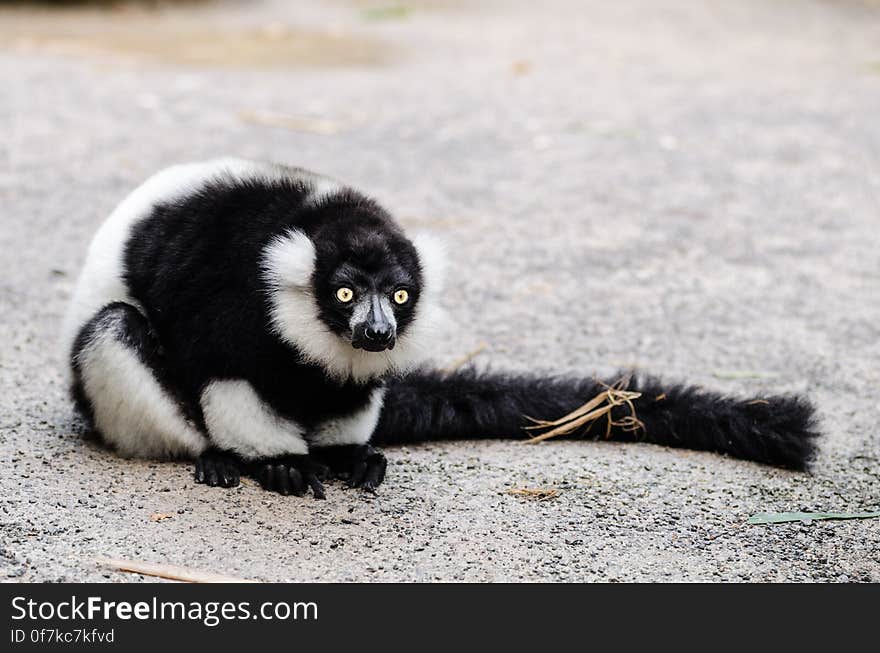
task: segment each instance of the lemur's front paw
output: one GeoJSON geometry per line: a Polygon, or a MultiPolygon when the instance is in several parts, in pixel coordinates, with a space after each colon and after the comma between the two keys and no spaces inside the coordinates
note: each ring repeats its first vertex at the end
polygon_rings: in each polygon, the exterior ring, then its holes
{"type": "Polygon", "coordinates": [[[387,465],[387,460],[383,453],[370,445],[345,445],[315,449],[314,454],[315,458],[329,467],[337,477],[347,480],[349,487],[357,487],[372,492],[384,481],[387,465]]]}
{"type": "Polygon", "coordinates": [[[255,465],[254,475],[265,490],[277,492],[283,495],[292,495],[301,496],[311,489],[315,499],[325,499],[324,488],[318,477],[322,470],[320,465],[315,464],[308,455],[292,455],[261,461],[255,465]]]}
{"type": "Polygon", "coordinates": [[[212,448],[202,453],[195,462],[195,481],[213,487],[218,487],[230,488],[239,486],[242,461],[233,454],[212,448]]]}

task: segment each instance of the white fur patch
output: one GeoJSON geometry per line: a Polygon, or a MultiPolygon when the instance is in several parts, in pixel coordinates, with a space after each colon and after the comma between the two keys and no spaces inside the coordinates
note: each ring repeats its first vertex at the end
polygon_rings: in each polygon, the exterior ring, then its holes
{"type": "Polygon", "coordinates": [[[415,318],[398,340],[394,349],[381,352],[370,352],[353,348],[349,342],[331,331],[319,317],[319,311],[310,283],[307,287],[301,283],[304,278],[311,278],[315,254],[314,246],[302,232],[293,230],[267,247],[262,262],[263,271],[270,295],[272,324],[277,333],[287,342],[297,348],[307,361],[319,365],[332,377],[341,381],[350,380],[362,382],[383,376],[390,372],[405,370],[424,360],[428,352],[424,345],[432,322],[434,293],[427,282],[432,276],[426,272],[426,281],[415,318]]]}
{"type": "Polygon", "coordinates": [[[152,372],[129,347],[118,341],[112,324],[108,324],[77,356],[86,395],[91,403],[97,428],[106,442],[111,445],[124,457],[138,457],[157,458],[199,455],[207,445],[204,436],[184,418],[176,404],[154,377],[152,372]]]}
{"type": "Polygon", "coordinates": [[[312,286],[311,279],[315,265],[316,251],[313,243],[304,233],[298,230],[289,230],[285,235],[275,238],[264,251],[262,262],[264,279],[268,282],[272,291],[282,291],[286,289],[293,289],[301,291],[310,291],[312,286]]]}
{"type": "Polygon", "coordinates": [[[246,459],[254,459],[287,455],[307,454],[308,448],[303,436],[303,429],[295,422],[282,418],[263,401],[249,383],[243,380],[224,380],[211,382],[203,392],[200,401],[210,438],[217,447],[235,452],[246,459]]]}
{"type": "Polygon", "coordinates": [[[310,444],[314,446],[332,446],[354,444],[366,444],[370,439],[378,423],[384,399],[386,389],[382,387],[374,390],[366,407],[353,415],[326,421],[313,431],[309,437],[310,444]]]}

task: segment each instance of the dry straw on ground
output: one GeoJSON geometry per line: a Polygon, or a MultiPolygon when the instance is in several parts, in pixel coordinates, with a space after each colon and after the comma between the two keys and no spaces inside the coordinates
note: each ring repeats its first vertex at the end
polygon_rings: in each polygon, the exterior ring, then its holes
{"type": "Polygon", "coordinates": [[[552,488],[516,488],[507,490],[504,492],[507,494],[533,499],[541,500],[542,501],[552,499],[557,497],[561,494],[559,490],[552,488]]]}

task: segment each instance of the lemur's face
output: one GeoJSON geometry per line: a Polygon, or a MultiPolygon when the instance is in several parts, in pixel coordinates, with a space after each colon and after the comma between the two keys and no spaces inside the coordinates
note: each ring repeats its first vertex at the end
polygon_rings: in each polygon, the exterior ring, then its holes
{"type": "Polygon", "coordinates": [[[309,236],[301,231],[292,231],[277,239],[266,249],[263,260],[264,278],[268,284],[270,317],[275,332],[285,341],[297,349],[305,359],[321,366],[331,376],[344,380],[365,381],[412,366],[427,354],[429,330],[436,321],[435,309],[442,268],[442,253],[425,237],[411,242],[393,222],[378,214],[360,210],[342,213],[339,208],[326,207],[335,212],[331,219],[315,220],[323,226],[309,236]]]}
{"type": "Polygon", "coordinates": [[[368,227],[337,235],[331,240],[320,239],[316,244],[316,265],[312,280],[314,297],[319,308],[319,317],[332,332],[355,348],[373,353],[394,349],[398,336],[404,336],[417,313],[422,283],[422,275],[416,250],[410,242],[400,234],[374,231],[368,227]]]}

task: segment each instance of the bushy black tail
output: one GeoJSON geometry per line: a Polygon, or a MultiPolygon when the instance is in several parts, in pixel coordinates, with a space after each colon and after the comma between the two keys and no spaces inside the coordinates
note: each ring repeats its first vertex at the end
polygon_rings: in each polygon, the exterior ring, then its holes
{"type": "MultiPolygon", "coordinates": [[[[565,436],[647,442],[668,446],[710,451],[786,468],[805,470],[814,454],[818,434],[812,405],[803,398],[775,396],[741,400],[683,385],[664,385],[656,378],[636,376],[621,382],[608,382],[618,389],[641,394],[565,436]]],[[[384,406],[373,440],[377,444],[401,444],[437,440],[525,438],[542,432],[523,429],[533,423],[528,418],[555,421],[608,391],[609,385],[598,380],[488,373],[467,369],[449,373],[421,369],[390,380],[384,406]]]]}

